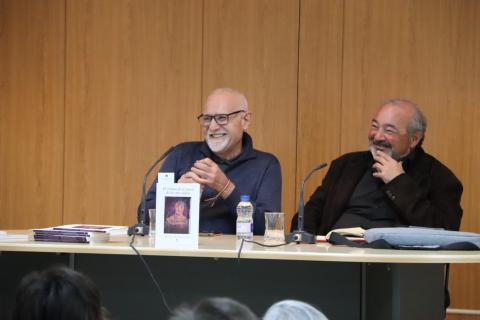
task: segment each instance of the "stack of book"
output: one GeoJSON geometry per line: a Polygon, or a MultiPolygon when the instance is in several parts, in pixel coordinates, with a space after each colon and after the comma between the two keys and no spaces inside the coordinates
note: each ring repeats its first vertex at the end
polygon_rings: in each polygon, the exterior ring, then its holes
{"type": "Polygon", "coordinates": [[[76,243],[108,242],[111,234],[126,234],[127,227],[123,226],[93,225],[79,224],[72,224],[68,225],[47,228],[33,229],[33,237],[35,241],[63,242],[76,243]]]}
{"type": "Polygon", "coordinates": [[[24,241],[28,240],[28,235],[24,234],[12,233],[7,233],[7,231],[0,230],[0,242],[9,242],[24,241]]]}

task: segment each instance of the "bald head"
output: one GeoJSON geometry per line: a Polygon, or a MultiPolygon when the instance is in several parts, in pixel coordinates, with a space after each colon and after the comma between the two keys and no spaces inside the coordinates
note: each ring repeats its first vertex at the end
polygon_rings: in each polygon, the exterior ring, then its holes
{"type": "Polygon", "coordinates": [[[211,92],[207,99],[206,104],[207,105],[211,99],[215,97],[221,95],[219,96],[229,97],[231,101],[234,101],[238,108],[243,110],[248,111],[248,102],[244,94],[237,90],[232,88],[225,87],[223,88],[218,88],[211,92]]]}

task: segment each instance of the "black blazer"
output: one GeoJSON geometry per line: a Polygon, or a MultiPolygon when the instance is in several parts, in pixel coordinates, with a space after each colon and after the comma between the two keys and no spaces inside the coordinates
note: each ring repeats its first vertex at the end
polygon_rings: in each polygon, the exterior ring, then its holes
{"type": "MultiPolygon", "coordinates": [[[[458,231],[463,211],[460,204],[463,188],[461,183],[449,169],[432,156],[424,152],[419,146],[410,159],[404,163],[405,174],[401,175],[381,187],[390,201],[401,222],[406,225],[442,228],[458,231]]],[[[322,183],[313,194],[305,206],[304,227],[306,231],[315,234],[326,234],[340,217],[354,190],[366,170],[370,170],[373,163],[373,159],[369,151],[348,153],[333,161],[322,183]]],[[[292,219],[292,226],[296,229],[297,215],[292,219]]]]}

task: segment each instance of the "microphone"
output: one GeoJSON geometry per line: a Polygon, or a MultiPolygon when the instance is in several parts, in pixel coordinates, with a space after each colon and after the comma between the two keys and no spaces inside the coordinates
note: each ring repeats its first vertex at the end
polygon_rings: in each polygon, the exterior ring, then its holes
{"type": "Polygon", "coordinates": [[[327,166],[327,163],[321,163],[310,170],[303,180],[301,186],[299,203],[298,220],[297,230],[291,233],[286,236],[286,242],[289,243],[293,242],[302,243],[307,243],[311,244],[315,243],[315,236],[303,230],[304,222],[304,206],[305,208],[303,192],[304,194],[304,186],[306,182],[314,172],[323,168],[327,166]]]}
{"type": "Polygon", "coordinates": [[[147,179],[149,175],[156,165],[161,161],[169,154],[174,150],[174,147],[171,147],[155,161],[153,165],[150,166],[145,175],[142,186],[141,199],[141,205],[140,214],[138,218],[138,223],[128,228],[128,232],[127,232],[129,236],[133,234],[140,235],[144,236],[149,234],[149,226],[145,224],[146,210],[146,187],[147,179]]]}

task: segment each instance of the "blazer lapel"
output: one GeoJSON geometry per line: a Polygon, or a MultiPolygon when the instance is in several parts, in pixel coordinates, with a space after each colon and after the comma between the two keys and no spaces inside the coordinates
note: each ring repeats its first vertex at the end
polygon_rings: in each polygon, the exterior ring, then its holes
{"type": "Polygon", "coordinates": [[[373,160],[368,151],[363,153],[360,153],[358,157],[346,163],[343,172],[339,179],[335,184],[331,191],[333,195],[330,202],[326,204],[326,208],[327,212],[331,212],[331,221],[329,221],[330,227],[338,220],[350,198],[355,188],[365,172],[370,167],[373,160]]]}

